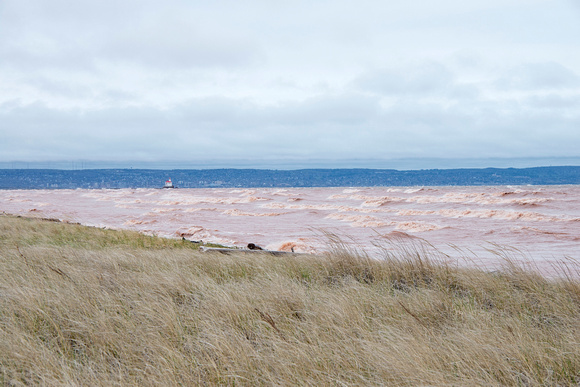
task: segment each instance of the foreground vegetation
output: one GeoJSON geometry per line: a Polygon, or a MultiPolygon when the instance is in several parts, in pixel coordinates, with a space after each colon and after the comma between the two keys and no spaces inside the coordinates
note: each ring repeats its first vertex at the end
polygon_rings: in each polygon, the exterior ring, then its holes
{"type": "Polygon", "coordinates": [[[493,273],[449,265],[423,245],[401,243],[384,248],[385,260],[377,261],[335,243],[331,253],[321,256],[273,256],[266,254],[217,255],[197,251],[191,243],[53,222],[0,216],[0,384],[91,385],[552,385],[575,385],[580,383],[580,269],[573,261],[561,267],[561,278],[548,280],[506,259],[503,269],[493,273]]]}

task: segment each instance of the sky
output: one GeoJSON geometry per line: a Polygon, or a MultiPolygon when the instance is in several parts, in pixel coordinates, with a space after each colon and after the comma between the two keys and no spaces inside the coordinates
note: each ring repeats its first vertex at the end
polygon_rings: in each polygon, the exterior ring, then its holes
{"type": "Polygon", "coordinates": [[[462,1],[294,0],[199,1],[195,0],[0,0],[0,165],[17,162],[112,163],[169,163],[179,165],[214,162],[220,165],[290,163],[294,162],[344,166],[380,165],[381,160],[425,160],[459,160],[482,159],[504,160],[517,159],[550,160],[560,158],[580,164],[580,2],[570,0],[484,0],[462,1]]]}

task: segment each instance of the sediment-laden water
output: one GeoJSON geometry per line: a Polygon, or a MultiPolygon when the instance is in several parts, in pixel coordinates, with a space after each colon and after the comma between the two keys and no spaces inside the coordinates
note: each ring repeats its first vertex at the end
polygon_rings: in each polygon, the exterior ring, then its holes
{"type": "Polygon", "coordinates": [[[304,188],[272,189],[166,189],[76,190],[0,190],[0,211],[11,214],[57,219],[93,226],[134,230],[166,237],[174,237],[239,246],[252,242],[269,249],[302,252],[322,251],[327,247],[324,232],[334,233],[370,252],[376,251],[375,244],[394,238],[398,240],[422,238],[454,258],[467,257],[490,267],[497,258],[492,251],[499,245],[504,253],[528,256],[541,266],[568,257],[580,259],[580,186],[486,186],[482,187],[304,188]]]}

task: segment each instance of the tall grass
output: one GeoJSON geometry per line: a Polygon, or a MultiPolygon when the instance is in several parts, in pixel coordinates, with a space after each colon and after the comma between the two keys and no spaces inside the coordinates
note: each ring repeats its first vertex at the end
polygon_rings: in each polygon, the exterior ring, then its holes
{"type": "Polygon", "coordinates": [[[0,384],[11,385],[458,385],[577,385],[580,381],[580,294],[578,262],[570,261],[561,266],[561,278],[547,279],[510,260],[496,273],[453,266],[426,245],[397,242],[384,249],[384,260],[375,260],[335,239],[328,254],[317,256],[273,256],[266,254],[223,255],[197,252],[189,243],[51,222],[0,216],[0,384]]]}

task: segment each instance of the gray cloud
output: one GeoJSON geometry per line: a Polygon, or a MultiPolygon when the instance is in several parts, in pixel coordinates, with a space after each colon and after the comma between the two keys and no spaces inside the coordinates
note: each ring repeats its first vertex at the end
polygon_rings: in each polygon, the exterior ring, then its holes
{"type": "Polygon", "coordinates": [[[454,82],[454,75],[445,66],[440,63],[432,62],[402,69],[384,69],[364,74],[354,81],[354,85],[362,89],[386,95],[427,95],[439,93],[446,91],[454,82]]]}
{"type": "Polygon", "coordinates": [[[580,77],[571,70],[558,63],[549,62],[543,63],[529,63],[520,65],[505,72],[503,76],[496,82],[496,87],[499,89],[534,90],[555,89],[577,89],[580,85],[580,77]]]}
{"type": "Polygon", "coordinates": [[[482,157],[506,157],[532,154],[536,157],[554,155],[575,156],[580,135],[576,129],[580,124],[577,102],[560,105],[559,110],[551,108],[537,109],[538,99],[503,101],[483,100],[459,102],[449,106],[436,102],[406,101],[381,107],[376,99],[353,93],[348,95],[319,97],[315,100],[266,108],[250,101],[222,98],[194,99],[170,111],[147,108],[114,108],[92,111],[58,111],[38,104],[25,106],[2,105],[0,130],[8,134],[0,147],[1,153],[16,156],[22,145],[35,156],[30,159],[85,159],[100,160],[104,155],[112,159],[165,159],[200,160],[206,158],[250,157],[258,153],[263,157],[357,158],[362,156],[376,158],[411,157],[469,157],[476,153],[482,157]]]}
{"type": "Polygon", "coordinates": [[[201,3],[182,0],[74,1],[6,0],[0,3],[0,161],[23,160],[125,159],[160,160],[164,159],[299,158],[489,157],[578,156],[580,117],[580,60],[577,56],[580,27],[569,3],[519,0],[472,2],[414,0],[409,3],[380,2],[375,0],[276,3],[253,0],[246,2],[221,1],[201,3]]]}

